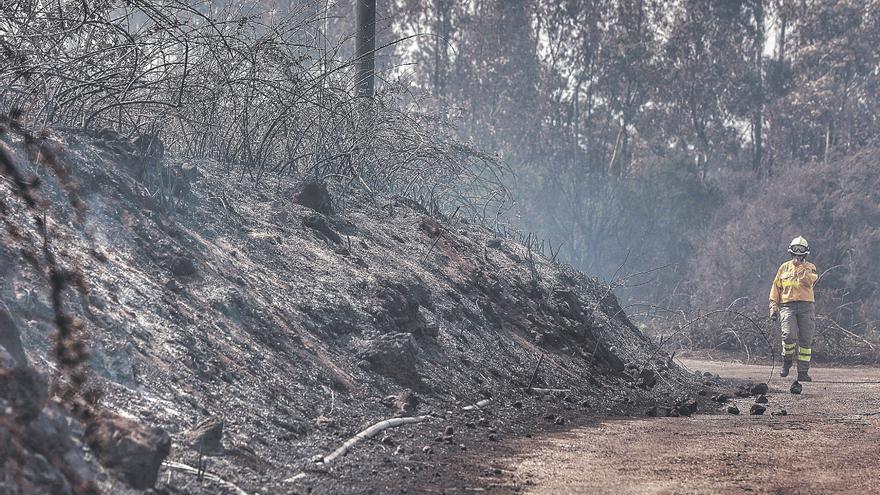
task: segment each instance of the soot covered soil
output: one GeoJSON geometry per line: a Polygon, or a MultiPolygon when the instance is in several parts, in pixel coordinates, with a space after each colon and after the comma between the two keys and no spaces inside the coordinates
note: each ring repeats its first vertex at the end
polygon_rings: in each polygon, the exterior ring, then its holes
{"type": "MultiPolygon", "coordinates": [[[[169,493],[298,492],[355,493],[426,489],[440,476],[439,486],[465,486],[449,469],[435,469],[466,453],[490,455],[495,441],[562,428],[595,416],[640,414],[653,406],[688,411],[702,383],[668,359],[628,320],[609,287],[466,220],[432,216],[410,200],[354,194],[331,203],[319,187],[271,181],[256,185],[215,163],[148,159],[118,136],[69,131],[52,136],[88,210],[84,222],[78,221],[57,184],[47,177],[40,192],[52,202],[46,214],[60,263],[81,272],[88,285],[87,296],[68,295],[66,307],[83,321],[89,337],[93,378],[104,390],[103,404],[118,414],[170,433],[172,450],[160,472],[155,489],[169,493]],[[422,422],[390,429],[360,443],[334,462],[317,462],[361,430],[385,418],[425,417],[422,422]],[[183,466],[207,470],[201,481],[183,466]]],[[[18,231],[0,242],[1,294],[33,366],[47,375],[54,369],[49,353],[54,321],[43,274],[26,263],[40,237],[36,227],[3,181],[10,224],[18,231]]],[[[127,490],[112,472],[98,481],[104,490],[127,490]]],[[[29,163],[13,137],[4,143],[19,162],[29,163]]]]}

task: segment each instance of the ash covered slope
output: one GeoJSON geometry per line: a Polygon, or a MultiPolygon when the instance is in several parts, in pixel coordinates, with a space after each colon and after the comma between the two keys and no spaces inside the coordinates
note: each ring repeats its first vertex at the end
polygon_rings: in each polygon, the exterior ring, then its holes
{"type": "MultiPolygon", "coordinates": [[[[88,298],[68,300],[69,308],[84,320],[91,336],[93,370],[105,381],[105,405],[173,434],[172,460],[193,465],[199,456],[188,431],[207,416],[224,419],[224,455],[212,458],[211,470],[249,490],[280,482],[364,427],[395,414],[440,414],[491,396],[500,404],[522,398],[540,353],[544,356],[534,387],[568,389],[569,402],[588,410],[613,413],[630,405],[674,400],[688,378],[656,351],[628,320],[608,287],[543,258],[476,225],[432,217],[404,199],[348,198],[344,212],[324,214],[294,202],[295,191],[271,183],[255,188],[228,175],[215,163],[159,164],[136,156],[130,144],[108,133],[100,137],[68,131],[56,137],[88,208],[86,225],[77,224],[71,211],[51,210],[49,217],[64,265],[81,268],[90,288],[88,298]],[[397,406],[382,398],[391,395],[402,397],[397,406]]],[[[20,251],[37,232],[24,214],[13,213],[25,238],[4,237],[0,247],[1,295],[21,330],[24,346],[36,364],[46,370],[52,315],[42,275],[28,269],[20,251]]],[[[62,192],[49,181],[42,190],[63,205],[62,192]]],[[[186,480],[162,475],[159,482],[172,491],[186,480]]],[[[339,463],[352,469],[362,460],[354,453],[339,463]]]]}

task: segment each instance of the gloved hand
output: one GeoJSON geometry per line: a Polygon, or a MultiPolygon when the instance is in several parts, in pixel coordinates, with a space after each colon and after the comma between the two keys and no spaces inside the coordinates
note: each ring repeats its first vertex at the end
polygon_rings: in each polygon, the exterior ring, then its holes
{"type": "Polygon", "coordinates": [[[772,312],[770,316],[770,320],[775,322],[776,321],[778,320],[778,312],[772,312]]]}

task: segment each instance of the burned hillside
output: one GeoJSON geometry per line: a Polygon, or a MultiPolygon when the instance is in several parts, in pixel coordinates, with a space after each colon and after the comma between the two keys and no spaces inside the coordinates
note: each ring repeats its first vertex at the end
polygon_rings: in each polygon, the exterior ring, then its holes
{"type": "MultiPolygon", "coordinates": [[[[555,411],[554,421],[562,425],[566,414],[611,414],[651,405],[672,406],[688,398],[693,377],[676,367],[630,323],[608,286],[546,258],[467,219],[433,215],[410,199],[353,194],[333,211],[331,191],[315,186],[249,187],[231,180],[217,163],[145,158],[124,138],[65,130],[49,137],[87,209],[79,219],[61,184],[29,159],[18,137],[8,135],[3,147],[22,168],[45,175],[38,192],[52,202],[44,215],[59,264],[80,274],[88,288],[67,293],[62,305],[82,322],[89,352],[90,385],[103,391],[103,407],[125,418],[168,433],[174,442],[156,485],[173,493],[197,491],[183,465],[208,469],[200,489],[215,491],[237,485],[248,492],[267,487],[331,486],[339,473],[358,473],[378,462],[369,446],[359,446],[334,463],[316,463],[357,432],[378,421],[397,416],[425,417],[424,425],[404,426],[412,440],[399,440],[396,460],[439,455],[444,447],[432,447],[434,432],[458,420],[460,408],[475,404],[494,435],[528,432],[528,422],[555,411]],[[157,200],[146,179],[153,173],[170,177],[175,186],[174,202],[157,200]]],[[[2,297],[15,330],[35,369],[53,376],[52,339],[56,327],[45,274],[29,263],[43,241],[23,202],[4,181],[5,227],[2,248],[2,297]]],[[[119,466],[102,486],[114,492],[126,486],[119,466]]],[[[455,441],[479,441],[476,431],[455,441]]]]}

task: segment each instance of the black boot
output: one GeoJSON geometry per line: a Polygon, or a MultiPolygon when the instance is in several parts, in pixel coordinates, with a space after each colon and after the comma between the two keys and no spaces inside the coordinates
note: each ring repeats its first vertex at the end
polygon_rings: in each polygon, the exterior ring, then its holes
{"type": "Polygon", "coordinates": [[[780,372],[780,376],[782,377],[786,377],[788,376],[793,363],[793,360],[789,357],[785,357],[783,361],[782,368],[780,372]]]}
{"type": "Polygon", "coordinates": [[[810,364],[806,361],[800,361],[799,359],[797,366],[797,372],[798,374],[797,381],[802,382],[811,382],[812,378],[808,374],[810,364]]]}

